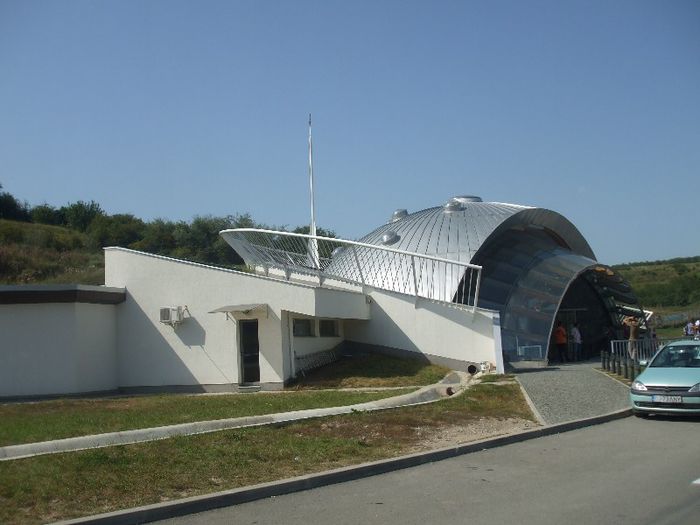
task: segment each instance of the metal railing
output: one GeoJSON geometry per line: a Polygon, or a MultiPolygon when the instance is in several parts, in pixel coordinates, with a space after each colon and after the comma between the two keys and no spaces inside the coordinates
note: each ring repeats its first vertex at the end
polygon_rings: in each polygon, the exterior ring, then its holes
{"type": "Polygon", "coordinates": [[[288,279],[294,274],[310,275],[318,278],[319,284],[323,285],[325,278],[382,289],[443,302],[460,303],[475,308],[478,302],[482,266],[348,240],[269,230],[244,228],[225,230],[219,233],[250,266],[282,270],[288,279]]]}
{"type": "Polygon", "coordinates": [[[687,339],[692,339],[692,337],[684,338],[658,339],[649,338],[633,340],[614,340],[610,342],[610,350],[601,352],[602,367],[606,370],[613,372],[626,378],[632,380],[641,372],[642,367],[641,362],[650,360],[660,348],[669,343],[676,341],[687,339]]]}
{"type": "Polygon", "coordinates": [[[636,340],[613,340],[610,344],[610,352],[612,356],[623,357],[628,357],[635,360],[649,360],[664,343],[664,341],[651,339],[638,339],[636,340]]]}

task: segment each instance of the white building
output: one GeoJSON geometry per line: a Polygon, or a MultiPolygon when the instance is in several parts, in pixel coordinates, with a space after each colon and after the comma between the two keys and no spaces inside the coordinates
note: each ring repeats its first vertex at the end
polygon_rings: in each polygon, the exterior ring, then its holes
{"type": "Polygon", "coordinates": [[[597,263],[586,241],[569,221],[552,211],[497,203],[485,203],[474,197],[457,197],[445,205],[411,214],[399,209],[388,222],[358,242],[313,238],[281,232],[230,230],[221,234],[247,262],[252,272],[235,271],[119,248],[105,248],[105,287],[71,285],[0,287],[0,397],[9,398],[96,392],[192,391],[234,391],[247,384],[277,390],[304,369],[335,359],[340,352],[377,351],[419,358],[460,369],[486,362],[503,372],[504,358],[513,362],[535,349],[535,358],[546,360],[548,342],[554,321],[570,310],[580,312],[579,319],[615,324],[617,301],[637,302],[613,270],[597,263]]]}

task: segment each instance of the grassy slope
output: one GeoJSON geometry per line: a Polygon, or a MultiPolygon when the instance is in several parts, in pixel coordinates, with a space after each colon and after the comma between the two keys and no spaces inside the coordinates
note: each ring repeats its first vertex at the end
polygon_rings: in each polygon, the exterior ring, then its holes
{"type": "Polygon", "coordinates": [[[295,389],[339,388],[374,387],[398,387],[410,385],[415,385],[419,386],[432,384],[441,380],[450,370],[441,366],[428,364],[414,359],[401,359],[379,354],[370,354],[350,357],[345,357],[336,363],[316,369],[293,385],[295,389]]]}
{"type": "Polygon", "coordinates": [[[619,271],[629,280],[632,285],[636,287],[648,284],[661,284],[668,283],[673,278],[688,273],[695,273],[700,272],[700,257],[689,257],[691,258],[675,259],[671,260],[624,264],[613,267],[619,271]]]}
{"type": "Polygon", "coordinates": [[[336,385],[373,388],[424,385],[438,382],[450,371],[446,368],[413,360],[406,360],[380,355],[369,355],[358,358],[345,359],[336,364],[317,369],[294,386],[299,391],[280,394],[266,393],[251,395],[161,395],[130,397],[63,399],[38,402],[0,404],[0,446],[98,433],[207,420],[211,420],[353,404],[399,395],[411,390],[384,390],[379,392],[317,391],[312,389],[336,385]]]}
{"type": "Polygon", "coordinates": [[[0,446],[33,442],[92,434],[208,420],[212,420],[275,413],[313,408],[340,406],[366,402],[405,393],[409,390],[369,392],[313,391],[278,394],[264,393],[243,396],[234,394],[210,396],[174,395],[162,395],[135,397],[67,399],[27,403],[14,403],[0,404],[0,446]]]}
{"type": "Polygon", "coordinates": [[[653,293],[655,289],[670,287],[685,277],[694,276],[700,276],[700,257],[691,257],[687,258],[617,265],[613,267],[618,271],[628,280],[642,302],[643,306],[651,308],[656,312],[662,315],[672,314],[677,312],[681,312],[692,316],[700,311],[700,301],[692,301],[687,304],[670,304],[660,305],[656,299],[659,294],[653,293]]]}
{"type": "Polygon", "coordinates": [[[86,236],[79,232],[61,227],[4,220],[0,220],[0,284],[76,283],[87,284],[104,284],[104,258],[102,250],[88,249],[86,236]]]}

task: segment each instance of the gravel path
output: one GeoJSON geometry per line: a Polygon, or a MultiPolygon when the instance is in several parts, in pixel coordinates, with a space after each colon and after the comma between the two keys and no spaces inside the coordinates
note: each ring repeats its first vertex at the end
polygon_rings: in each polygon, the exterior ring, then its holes
{"type": "Polygon", "coordinates": [[[592,361],[588,362],[565,364],[536,369],[516,371],[516,376],[547,424],[553,424],[600,415],[629,407],[628,387],[594,369],[600,363],[592,361]]]}

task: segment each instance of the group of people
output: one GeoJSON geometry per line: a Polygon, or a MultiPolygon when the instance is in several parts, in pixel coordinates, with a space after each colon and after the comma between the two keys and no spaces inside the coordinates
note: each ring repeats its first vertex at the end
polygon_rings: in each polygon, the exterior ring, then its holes
{"type": "MultiPolygon", "coordinates": [[[[557,351],[557,356],[560,362],[563,363],[571,360],[576,361],[583,359],[583,343],[579,323],[575,322],[571,328],[569,335],[562,321],[557,321],[555,329],[553,333],[553,338],[557,351]],[[568,353],[569,345],[569,339],[571,342],[571,354],[568,353]]],[[[633,359],[637,358],[638,348],[638,342],[640,326],[640,320],[636,317],[632,316],[628,316],[622,319],[622,328],[624,333],[624,337],[628,342],[627,353],[633,359]]],[[[616,339],[616,334],[612,327],[608,327],[604,338],[605,344],[605,348],[608,348],[612,340],[616,339]]],[[[649,330],[649,335],[654,341],[656,338],[656,332],[652,325],[649,330]]],[[[700,330],[700,324],[696,327],[700,330]]]]}
{"type": "Polygon", "coordinates": [[[684,336],[700,336],[700,318],[693,323],[690,319],[686,325],[685,324],[684,331],[684,336]]]}
{"type": "MultiPolygon", "coordinates": [[[[567,355],[568,335],[563,325],[562,321],[558,321],[554,333],[554,340],[560,362],[563,363],[568,360],[567,355]]],[[[583,346],[582,342],[582,338],[578,322],[576,322],[571,329],[571,336],[573,344],[573,353],[572,358],[575,362],[582,358],[582,350],[583,346]]]]}

